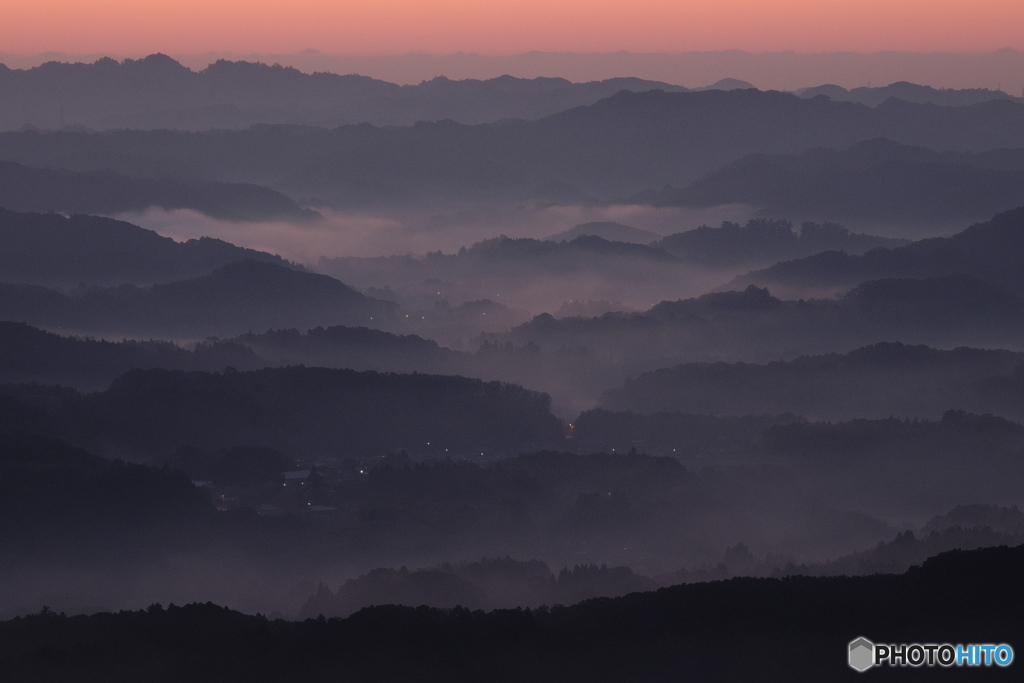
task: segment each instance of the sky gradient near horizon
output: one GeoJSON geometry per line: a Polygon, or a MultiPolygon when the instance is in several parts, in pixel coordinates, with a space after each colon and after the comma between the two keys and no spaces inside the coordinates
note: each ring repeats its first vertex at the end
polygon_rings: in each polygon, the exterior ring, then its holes
{"type": "Polygon", "coordinates": [[[0,6],[0,52],[30,55],[43,52],[146,54],[154,52],[191,53],[214,51],[261,52],[293,52],[309,49],[345,54],[398,54],[419,51],[436,54],[471,52],[500,55],[530,51],[599,52],[678,52],[722,50],[821,52],[854,51],[987,52],[1005,47],[1024,49],[1024,3],[1019,0],[830,0],[635,0],[627,4],[619,0],[304,0],[87,0],[5,0],[0,6]]]}

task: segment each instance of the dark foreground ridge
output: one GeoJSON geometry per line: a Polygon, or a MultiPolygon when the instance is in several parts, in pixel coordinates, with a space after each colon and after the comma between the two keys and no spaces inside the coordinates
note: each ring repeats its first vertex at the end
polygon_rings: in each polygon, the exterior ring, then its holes
{"type": "MultiPolygon", "coordinates": [[[[367,608],[346,619],[313,619],[294,623],[241,614],[209,603],[165,608],[155,604],[145,611],[67,617],[42,609],[40,613],[0,623],[0,668],[8,681],[318,681],[322,680],[427,681],[626,681],[732,680],[833,681],[860,676],[846,665],[846,644],[859,636],[886,643],[1006,643],[1019,648],[1024,631],[1020,616],[1024,603],[1018,580],[1024,567],[1024,546],[942,553],[904,574],[861,577],[745,579],[686,585],[562,607],[484,612],[382,606],[367,608]]],[[[1010,681],[1012,670],[937,669],[927,667],[873,669],[870,676],[905,680],[975,678],[997,673],[1010,681]]]]}

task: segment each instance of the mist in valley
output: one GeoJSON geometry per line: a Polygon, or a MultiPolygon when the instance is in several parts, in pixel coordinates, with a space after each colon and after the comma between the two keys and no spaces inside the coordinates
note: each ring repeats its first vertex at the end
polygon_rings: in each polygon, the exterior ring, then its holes
{"type": "Polygon", "coordinates": [[[196,211],[150,209],[142,213],[124,213],[113,216],[179,241],[207,236],[225,240],[237,245],[278,254],[285,258],[315,268],[319,260],[343,257],[367,258],[400,255],[423,256],[430,252],[454,253],[477,242],[502,236],[543,240],[587,223],[612,222],[655,233],[652,239],[704,225],[718,226],[724,220],[743,223],[755,215],[755,208],[740,205],[713,207],[699,210],[682,207],[657,208],[647,205],[532,203],[450,206],[441,211],[419,210],[413,211],[392,207],[381,207],[373,211],[347,212],[320,206],[315,208],[324,219],[310,222],[218,220],[196,211]]]}
{"type": "MultiPolygon", "coordinates": [[[[247,74],[247,97],[274,82],[302,88],[310,108],[302,117],[282,105],[271,120],[162,130],[159,96],[123,130],[10,128],[0,138],[0,307],[0,620],[148,609],[146,619],[171,613],[161,605],[209,602],[273,619],[374,618],[373,604],[478,610],[515,610],[526,618],[627,603],[589,602],[729,579],[834,577],[900,575],[940,554],[1022,543],[1024,454],[1024,210],[1020,187],[1023,104],[993,91],[885,87],[786,94],[742,87],[658,88],[656,83],[439,82],[414,88],[353,77],[314,80],[280,67],[227,62],[201,73],[158,55],[144,60],[86,65],[79,78],[107,79],[104,71],[174,80],[185,94],[227,74],[247,74]],[[464,96],[467,120],[382,121],[371,116],[383,97],[402,97],[404,117],[452,106],[464,96]],[[353,107],[345,121],[309,121],[328,93],[353,107]],[[537,115],[486,119],[516,104],[537,115]],[[354,83],[375,95],[345,101],[354,83]]],[[[51,68],[16,73],[26,91],[73,72],[51,68]]],[[[174,115],[194,123],[203,117],[186,108],[174,115]]]]}

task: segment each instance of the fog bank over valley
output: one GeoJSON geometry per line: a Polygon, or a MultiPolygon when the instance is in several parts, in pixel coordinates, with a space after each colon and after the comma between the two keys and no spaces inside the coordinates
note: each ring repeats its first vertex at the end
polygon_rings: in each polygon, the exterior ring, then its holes
{"type": "Polygon", "coordinates": [[[277,254],[314,268],[322,257],[372,257],[410,254],[420,256],[432,251],[451,253],[480,241],[504,235],[514,238],[546,239],[585,223],[614,222],[656,233],[653,238],[724,221],[744,223],[755,214],[755,209],[742,205],[729,205],[705,208],[673,207],[658,208],[647,205],[588,205],[525,203],[512,205],[453,206],[444,212],[390,210],[350,212],[321,207],[317,208],[324,220],[299,223],[284,221],[263,221],[255,222],[219,220],[195,211],[151,209],[141,213],[124,213],[114,216],[180,241],[207,236],[222,239],[237,245],[277,254]]]}
{"type": "Polygon", "coordinates": [[[1021,635],[1015,585],[1024,562],[1024,102],[977,77],[1020,60],[1014,51],[980,55],[823,55],[723,53],[700,55],[425,55],[350,61],[316,52],[293,56],[303,70],[357,63],[389,72],[446,69],[457,75],[508,67],[534,76],[555,64],[565,78],[434,79],[415,85],[228,60],[195,70],[166,56],[0,69],[0,452],[0,670],[105,680],[113,670],[135,680],[358,680],[680,680],[750,680],[773,670],[788,680],[831,680],[856,635],[898,642],[987,642],[1021,635]],[[961,64],[970,90],[928,81],[859,87],[863,73],[933,73],[961,64]],[[813,87],[795,93],[755,89],[781,75],[813,87]],[[720,67],[751,82],[698,80],[720,67]]]}

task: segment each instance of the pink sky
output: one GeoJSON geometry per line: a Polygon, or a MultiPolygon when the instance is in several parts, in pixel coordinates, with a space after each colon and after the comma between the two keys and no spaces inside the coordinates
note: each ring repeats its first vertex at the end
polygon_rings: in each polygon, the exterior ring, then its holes
{"type": "Polygon", "coordinates": [[[1024,48],[1024,3],[1020,0],[656,0],[300,0],[4,0],[0,5],[0,53],[33,54],[49,51],[123,54],[227,52],[295,52],[310,48],[337,54],[399,54],[416,51],[438,54],[461,52],[502,55],[534,50],[576,52],[681,52],[728,49],[811,52],[902,50],[906,51],[987,52],[1003,47],[1024,48]]]}

